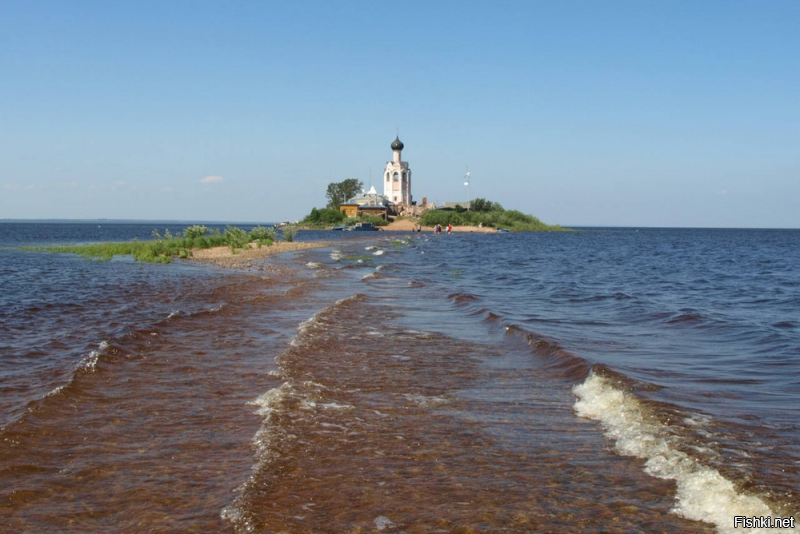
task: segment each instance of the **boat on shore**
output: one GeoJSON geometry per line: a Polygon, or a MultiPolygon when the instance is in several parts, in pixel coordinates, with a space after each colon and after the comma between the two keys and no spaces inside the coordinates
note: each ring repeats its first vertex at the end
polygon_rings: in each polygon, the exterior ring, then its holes
{"type": "Polygon", "coordinates": [[[377,231],[378,229],[373,223],[365,222],[357,223],[353,226],[348,227],[343,230],[347,231],[377,231]]]}

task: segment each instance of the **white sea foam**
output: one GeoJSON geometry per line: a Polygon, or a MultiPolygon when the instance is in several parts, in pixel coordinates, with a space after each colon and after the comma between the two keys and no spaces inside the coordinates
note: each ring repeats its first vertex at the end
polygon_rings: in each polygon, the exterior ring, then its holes
{"type": "Polygon", "coordinates": [[[323,267],[322,263],[310,261],[305,264],[306,267],[310,269],[319,269],[323,267]]]}
{"type": "Polygon", "coordinates": [[[372,254],[377,256],[384,255],[385,253],[385,251],[381,250],[377,250],[372,254]]]}
{"type": "Polygon", "coordinates": [[[365,247],[365,250],[371,251],[379,249],[378,248],[378,247],[374,245],[369,245],[365,247]]]}
{"type": "Polygon", "coordinates": [[[324,409],[341,410],[350,410],[354,409],[354,406],[347,404],[341,404],[334,402],[329,402],[327,403],[319,403],[319,407],[324,409]]]}
{"type": "Polygon", "coordinates": [[[440,406],[448,403],[450,401],[446,398],[441,396],[427,396],[419,394],[405,394],[404,397],[411,402],[423,408],[431,408],[440,406]]]}
{"type": "Polygon", "coordinates": [[[67,385],[60,385],[55,388],[45,395],[45,397],[49,397],[54,396],[60,393],[66,386],[67,385]]]}
{"type": "Polygon", "coordinates": [[[180,310],[174,310],[168,315],[167,319],[170,319],[175,316],[181,313],[180,310]]]}
{"type": "Polygon", "coordinates": [[[375,527],[378,531],[382,531],[386,529],[392,529],[396,527],[395,523],[385,516],[379,516],[374,519],[375,527]]]}
{"type": "Polygon", "coordinates": [[[378,277],[378,276],[375,272],[367,274],[363,276],[362,276],[361,280],[368,280],[373,279],[378,277]]]}
{"type": "Polygon", "coordinates": [[[300,345],[300,340],[303,336],[307,335],[308,331],[317,323],[317,313],[308,319],[300,323],[297,328],[297,335],[290,341],[290,345],[295,347],[300,345]]]}
{"type": "Polygon", "coordinates": [[[290,393],[292,388],[290,383],[286,382],[280,386],[269,390],[247,404],[257,407],[256,413],[263,416],[267,416],[276,410],[287,394],[290,393]]]}
{"type": "MultiPolygon", "coordinates": [[[[738,492],[731,481],[722,476],[716,469],[705,466],[676,447],[679,438],[669,432],[667,426],[656,419],[650,409],[639,402],[634,395],[619,390],[606,378],[592,373],[583,383],[574,387],[573,392],[578,398],[574,407],[577,415],[601,422],[607,436],[615,441],[616,449],[620,454],[645,459],[645,471],[652,476],[677,481],[676,503],[672,511],[688,519],[714,523],[719,533],[740,532],[744,530],[733,528],[733,516],[775,516],[769,506],[759,497],[738,492]]],[[[797,532],[797,530],[782,530],[782,532],[797,532]]],[[[763,532],[757,529],[746,532],[763,532]]]]}
{"type": "Polygon", "coordinates": [[[345,257],[343,253],[341,251],[337,250],[333,250],[330,254],[331,259],[335,261],[339,261],[343,259],[345,257]]]}
{"type": "MultiPolygon", "coordinates": [[[[244,497],[256,487],[258,474],[281,455],[281,445],[297,438],[274,422],[274,416],[282,411],[298,409],[306,411],[301,416],[300,412],[293,412],[293,417],[306,417],[310,411],[312,417],[320,410],[348,410],[353,409],[352,405],[321,401],[324,392],[333,388],[311,381],[296,382],[288,380],[282,384],[265,392],[247,404],[256,407],[256,414],[262,416],[263,423],[252,439],[256,461],[253,467],[253,473],[237,490],[240,495],[220,512],[221,517],[233,523],[237,532],[251,532],[257,530],[258,520],[242,505],[246,502],[244,497]]],[[[311,330],[319,322],[318,317],[322,310],[298,325],[296,337],[289,343],[293,346],[306,342],[311,330]]],[[[359,298],[358,294],[337,301],[331,308],[359,298]]],[[[270,376],[285,377],[283,369],[269,372],[270,376]]]]}
{"type": "Polygon", "coordinates": [[[273,461],[277,454],[276,450],[279,442],[294,438],[275,425],[270,424],[270,420],[275,412],[280,411],[289,397],[295,394],[294,388],[290,382],[285,382],[280,386],[267,391],[247,404],[258,407],[255,413],[263,417],[263,424],[253,437],[252,441],[255,451],[256,463],[253,467],[253,473],[237,490],[241,494],[231,503],[222,509],[220,516],[234,524],[237,531],[251,532],[255,530],[256,523],[252,515],[242,508],[242,498],[256,483],[256,474],[266,465],[273,461]]]}
{"type": "Polygon", "coordinates": [[[378,271],[380,271],[386,269],[388,266],[384,264],[380,264],[382,265],[378,265],[375,270],[378,271]]]}
{"type": "Polygon", "coordinates": [[[107,341],[103,341],[99,344],[98,349],[90,351],[90,353],[78,364],[78,368],[83,369],[87,371],[94,371],[98,362],[100,355],[107,349],[108,345],[107,341]]]}

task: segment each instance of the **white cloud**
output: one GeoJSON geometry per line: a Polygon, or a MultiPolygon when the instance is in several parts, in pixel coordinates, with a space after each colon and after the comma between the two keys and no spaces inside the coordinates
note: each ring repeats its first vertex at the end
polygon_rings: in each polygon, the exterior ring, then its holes
{"type": "Polygon", "coordinates": [[[165,187],[163,187],[162,186],[161,191],[166,192],[171,192],[173,191],[173,187],[169,186],[165,187]]]}
{"type": "Polygon", "coordinates": [[[200,180],[200,183],[206,183],[204,184],[215,183],[219,183],[224,181],[224,178],[222,176],[212,175],[213,176],[208,176],[200,180]]]}
{"type": "Polygon", "coordinates": [[[721,190],[719,193],[719,194],[725,196],[723,195],[728,195],[728,191],[726,190],[721,190]]]}

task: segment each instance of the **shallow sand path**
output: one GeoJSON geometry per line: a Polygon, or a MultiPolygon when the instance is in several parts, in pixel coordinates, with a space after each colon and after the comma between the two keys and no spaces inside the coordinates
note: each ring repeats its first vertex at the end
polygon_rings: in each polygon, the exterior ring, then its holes
{"type": "Polygon", "coordinates": [[[280,241],[268,246],[257,247],[255,243],[251,243],[249,249],[242,249],[233,254],[229,246],[223,246],[193,251],[193,256],[187,259],[194,261],[213,264],[222,267],[230,267],[237,268],[248,267],[255,260],[275,254],[329,246],[326,242],[290,242],[280,241]]]}

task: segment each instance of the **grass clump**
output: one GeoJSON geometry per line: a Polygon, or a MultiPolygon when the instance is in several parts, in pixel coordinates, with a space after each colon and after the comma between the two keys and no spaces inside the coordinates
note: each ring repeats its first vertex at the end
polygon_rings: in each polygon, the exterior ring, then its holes
{"type": "Polygon", "coordinates": [[[193,256],[193,250],[204,249],[220,246],[229,246],[233,254],[237,254],[240,249],[249,247],[250,242],[255,241],[258,247],[271,246],[276,239],[275,229],[270,228],[256,227],[249,233],[237,227],[228,226],[223,233],[203,226],[195,225],[174,236],[168,229],[162,234],[157,230],[153,230],[152,235],[154,239],[149,241],[139,241],[135,239],[128,242],[121,242],[32,247],[20,247],[24,250],[43,252],[66,253],[76,254],[88,259],[104,261],[111,260],[114,256],[131,255],[135,261],[151,263],[170,263],[174,257],[187,258],[193,256]]]}

